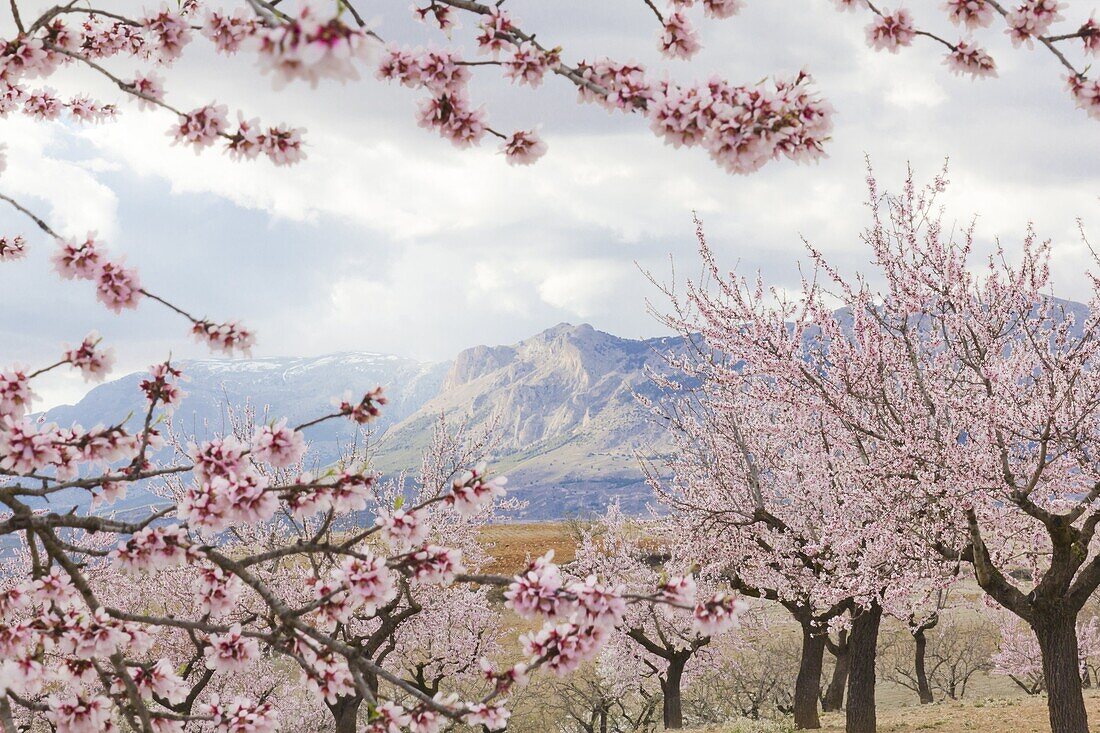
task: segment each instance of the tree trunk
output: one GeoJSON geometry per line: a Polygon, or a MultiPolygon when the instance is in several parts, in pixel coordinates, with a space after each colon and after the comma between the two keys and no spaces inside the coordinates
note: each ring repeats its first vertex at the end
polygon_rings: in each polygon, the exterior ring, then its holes
{"type": "Polygon", "coordinates": [[[795,727],[799,729],[816,729],[821,727],[818,711],[818,706],[825,646],[825,638],[819,634],[815,635],[810,624],[804,623],[800,667],[795,685],[794,698],[794,711],[795,727]]]}
{"type": "Polygon", "coordinates": [[[688,658],[680,655],[670,658],[665,678],[660,681],[663,694],[663,716],[664,726],[666,730],[682,729],[683,723],[681,688],[682,674],[688,658]]]}
{"type": "Polygon", "coordinates": [[[846,642],[843,640],[838,648],[838,652],[835,656],[835,664],[831,680],[824,697],[822,707],[825,712],[837,711],[843,708],[845,688],[847,684],[850,664],[850,656],[846,642]]]}
{"type": "Polygon", "coordinates": [[[358,711],[362,701],[360,696],[339,696],[335,703],[326,703],[335,721],[334,733],[357,733],[358,711]]]}
{"type": "Polygon", "coordinates": [[[933,697],[927,676],[925,664],[927,641],[925,629],[922,627],[912,631],[915,643],[915,673],[918,689],[918,693],[920,704],[929,704],[933,702],[933,697]]]}
{"type": "Polygon", "coordinates": [[[1052,733],[1088,733],[1087,717],[1083,699],[1078,657],[1078,648],[1074,615],[1063,611],[1044,614],[1036,617],[1032,623],[1041,651],[1044,680],[1048,698],[1048,712],[1052,733]]]}
{"type": "Polygon", "coordinates": [[[853,619],[849,644],[850,666],[846,715],[846,733],[876,733],[875,687],[876,679],[876,648],[882,610],[876,603],[868,609],[862,610],[853,619]]]}

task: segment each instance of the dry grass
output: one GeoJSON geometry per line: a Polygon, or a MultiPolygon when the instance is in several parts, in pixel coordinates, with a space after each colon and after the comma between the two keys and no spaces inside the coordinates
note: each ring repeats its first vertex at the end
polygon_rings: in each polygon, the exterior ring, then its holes
{"type": "MultiPolygon", "coordinates": [[[[1007,699],[981,700],[939,703],[928,705],[878,710],[879,733],[917,733],[927,731],[938,733],[1050,733],[1050,727],[1047,718],[1046,699],[1042,697],[1018,697],[1007,699]]],[[[752,733],[757,730],[769,732],[780,728],[746,722],[702,729],[693,733],[752,733]]],[[[1100,730],[1100,691],[1085,691],[1085,698],[1092,730],[1100,730]]],[[[844,716],[840,714],[824,714],[822,731],[829,733],[844,731],[844,716]]]]}

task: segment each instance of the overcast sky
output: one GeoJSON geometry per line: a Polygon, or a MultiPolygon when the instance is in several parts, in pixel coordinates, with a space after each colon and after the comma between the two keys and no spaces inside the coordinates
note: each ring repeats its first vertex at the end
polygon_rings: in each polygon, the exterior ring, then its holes
{"type": "MultiPolygon", "coordinates": [[[[93,229],[140,271],[146,287],[214,319],[239,318],[258,331],[257,357],[366,349],[440,361],[471,345],[515,342],[561,321],[584,322],[622,336],[643,337],[660,332],[644,306],[652,291],[635,264],[667,274],[670,254],[682,273],[698,271],[690,211],[699,211],[720,258],[794,287],[804,237],[850,271],[864,266],[864,154],[870,156],[882,184],[900,184],[908,161],[924,179],[951,157],[949,214],[961,222],[979,214],[979,236],[1015,247],[1029,219],[1056,244],[1056,276],[1062,296],[1080,297],[1085,286],[1077,217],[1100,239],[1100,124],[1073,106],[1053,58],[1045,52],[1013,50],[993,32],[982,35],[1000,65],[1000,78],[975,82],[949,75],[935,46],[922,42],[896,55],[872,52],[863,42],[864,15],[838,14],[829,0],[754,1],[733,20],[700,22],[704,50],[691,62],[662,62],[655,51],[656,21],[639,0],[508,0],[513,13],[548,46],[562,44],[567,60],[604,55],[641,61],[684,80],[718,74],[737,84],[807,68],[838,112],[828,160],[806,167],[779,160],[747,178],[724,174],[699,150],[674,150],[650,133],[644,120],[576,104],[574,87],[555,77],[534,91],[499,82],[491,69],[473,82],[474,97],[486,101],[493,126],[510,131],[539,124],[550,151],[535,167],[509,168],[488,139],[479,150],[458,150],[413,123],[418,92],[377,82],[369,71],[356,83],[273,89],[248,60],[216,58],[200,40],[184,62],[165,73],[169,99],[185,109],[216,100],[272,123],[285,122],[307,128],[308,160],[287,170],[262,161],[236,164],[216,150],[197,155],[169,143],[169,114],[138,111],[128,102],[118,120],[95,128],[0,119],[0,137],[9,147],[9,167],[0,184],[71,235],[93,229]]],[[[35,251],[28,260],[0,267],[0,362],[42,365],[94,327],[117,349],[117,375],[146,366],[172,350],[177,357],[204,353],[180,337],[184,324],[150,306],[116,318],[97,305],[90,284],[60,281],[45,261],[51,246],[21,219],[2,211],[2,231],[26,233],[35,251]]],[[[427,36],[410,25],[407,3],[386,1],[367,11],[389,38],[427,36]]],[[[38,387],[47,405],[77,399],[87,387],[76,377],[64,375],[38,387]]],[[[50,81],[64,93],[94,84],[106,101],[119,96],[76,70],[50,81]]],[[[938,1],[908,3],[918,20],[939,21],[938,1]]],[[[1083,20],[1096,5],[1071,0],[1069,16],[1083,20]]],[[[468,48],[473,24],[466,18],[454,41],[468,48]]]]}

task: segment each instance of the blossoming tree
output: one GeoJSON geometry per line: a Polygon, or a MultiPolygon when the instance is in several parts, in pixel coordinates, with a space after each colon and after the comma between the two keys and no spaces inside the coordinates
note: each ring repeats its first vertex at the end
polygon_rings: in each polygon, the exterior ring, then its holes
{"type": "Polygon", "coordinates": [[[757,282],[722,274],[703,243],[708,271],[719,283],[714,293],[694,287],[690,296],[711,344],[767,379],[773,393],[796,409],[829,415],[860,453],[863,475],[873,476],[874,496],[881,502],[880,523],[924,546],[914,557],[971,565],[981,588],[1000,605],[1024,621],[1037,637],[1053,730],[1078,733],[1088,730],[1078,666],[1077,616],[1100,583],[1095,502],[1100,493],[1100,470],[1096,465],[1097,420],[1100,392],[1096,355],[1100,336],[1099,280],[1091,273],[1092,292],[1085,307],[1050,296],[1050,247],[1029,231],[1018,250],[997,247],[984,264],[975,263],[973,225],[952,238],[943,227],[935,198],[947,185],[942,175],[922,190],[909,180],[899,196],[882,196],[870,178],[872,221],[864,236],[883,287],[877,290],[867,278],[847,279],[811,249],[818,277],[805,279],[797,298],[785,298],[757,282]],[[1017,581],[1012,573],[1020,563],[1031,570],[1031,583],[1017,581]]]}
{"type": "MultiPolygon", "coordinates": [[[[667,466],[672,478],[665,480],[654,470],[652,482],[676,525],[676,546],[688,548],[688,556],[707,557],[744,594],[781,603],[802,629],[802,656],[794,693],[794,721],[799,728],[817,728],[823,659],[830,632],[852,631],[843,641],[849,696],[847,711],[849,731],[874,730],[875,643],[883,611],[907,618],[920,572],[942,579],[942,569],[910,561],[909,543],[882,519],[877,477],[866,470],[865,460],[839,423],[811,403],[787,401],[768,375],[738,352],[726,350],[722,329],[698,319],[691,301],[678,297],[673,286],[662,286],[674,310],[665,323],[679,331],[686,347],[668,354],[674,377],[657,377],[665,396],[651,406],[668,424],[678,446],[667,466]]],[[[739,328],[736,321],[725,321],[722,328],[739,328]]]]}
{"type": "MultiPolygon", "coordinates": [[[[631,527],[617,505],[612,504],[602,518],[584,531],[578,546],[576,559],[571,569],[583,576],[594,576],[606,582],[636,591],[644,588],[661,587],[669,597],[694,597],[702,583],[704,595],[719,593],[718,573],[705,570],[692,561],[673,552],[663,523],[643,522],[631,527]]],[[[662,697],[662,718],[665,729],[681,729],[684,724],[682,692],[689,663],[698,666],[706,663],[706,651],[712,640],[708,628],[686,628],[675,615],[660,607],[638,608],[630,610],[610,642],[620,648],[619,657],[632,656],[637,660],[632,664],[625,664],[627,674],[639,665],[658,679],[662,697]]]]}

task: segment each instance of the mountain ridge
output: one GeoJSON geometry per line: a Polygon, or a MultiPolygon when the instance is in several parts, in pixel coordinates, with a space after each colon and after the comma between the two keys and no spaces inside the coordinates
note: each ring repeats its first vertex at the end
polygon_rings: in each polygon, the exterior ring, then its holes
{"type": "MultiPolygon", "coordinates": [[[[634,397],[634,392],[652,390],[645,368],[661,368],[660,351],[676,346],[677,338],[625,339],[582,324],[561,323],[514,344],[471,346],[445,362],[423,362],[386,353],[347,351],[313,357],[267,357],[252,359],[197,359],[178,363],[190,380],[183,388],[189,393],[173,417],[173,425],[203,438],[227,430],[226,406],[249,403],[260,413],[269,406],[271,416],[286,416],[292,423],[307,420],[330,408],[330,400],[348,391],[358,394],[381,384],[389,402],[372,428],[373,460],[377,469],[390,475],[417,466],[441,413],[451,422],[466,421],[471,431],[497,426],[493,460],[497,470],[509,474],[511,493],[528,503],[517,519],[562,518],[599,511],[611,501],[619,501],[627,511],[642,512],[651,496],[634,452],[649,455],[667,449],[667,442],[634,397]]],[[[116,422],[130,413],[141,415],[140,373],[132,373],[95,387],[74,405],[57,406],[43,414],[49,422],[90,424],[116,422]]],[[[337,459],[342,447],[355,438],[355,425],[344,421],[330,421],[308,431],[313,460],[321,464],[337,459]]]]}

